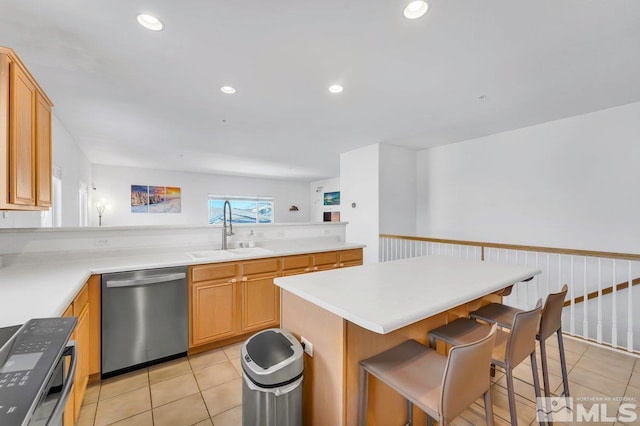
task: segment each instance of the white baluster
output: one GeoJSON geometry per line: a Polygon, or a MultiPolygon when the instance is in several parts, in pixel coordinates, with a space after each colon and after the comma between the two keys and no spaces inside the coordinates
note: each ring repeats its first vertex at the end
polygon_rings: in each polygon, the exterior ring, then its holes
{"type": "MultiPolygon", "coordinates": [[[[575,336],[575,298],[574,283],[573,274],[574,270],[573,265],[573,256],[570,256],[570,288],[571,294],[570,317],[570,334],[575,336]]],[[[561,279],[559,275],[559,285],[561,285],[561,279]]]]}
{"type": "Polygon", "coordinates": [[[616,261],[617,260],[613,259],[612,276],[612,345],[614,348],[618,348],[617,339],[617,297],[616,274],[616,261]]]}
{"type": "Polygon", "coordinates": [[[602,308],[602,259],[598,257],[598,292],[597,313],[598,317],[597,318],[597,342],[602,344],[602,315],[603,317],[602,308]]]}
{"type": "Polygon", "coordinates": [[[583,290],[584,296],[583,305],[584,303],[583,310],[583,337],[589,339],[588,326],[588,299],[587,276],[587,259],[585,255],[584,259],[583,270],[583,290]]]}
{"type": "Polygon", "coordinates": [[[627,351],[632,352],[634,348],[633,343],[633,296],[632,291],[633,281],[631,263],[631,259],[628,262],[628,293],[627,297],[628,305],[627,331],[627,351]]]}

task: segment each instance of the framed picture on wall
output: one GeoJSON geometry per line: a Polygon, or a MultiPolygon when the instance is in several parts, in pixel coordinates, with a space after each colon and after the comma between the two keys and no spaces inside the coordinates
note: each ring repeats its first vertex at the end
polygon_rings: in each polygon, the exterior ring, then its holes
{"type": "Polygon", "coordinates": [[[131,213],[147,213],[148,211],[149,200],[148,195],[148,186],[144,185],[131,185],[131,213]]]}
{"type": "Polygon", "coordinates": [[[325,192],[324,195],[323,199],[323,203],[325,206],[340,205],[340,191],[337,191],[333,192],[325,192]]]}

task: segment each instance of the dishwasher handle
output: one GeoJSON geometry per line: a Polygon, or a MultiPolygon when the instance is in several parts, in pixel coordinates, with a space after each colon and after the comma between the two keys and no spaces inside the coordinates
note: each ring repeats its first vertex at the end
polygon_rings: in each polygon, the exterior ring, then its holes
{"type": "Polygon", "coordinates": [[[125,287],[148,285],[172,281],[180,280],[186,278],[186,273],[182,272],[177,273],[173,273],[169,274],[159,275],[149,277],[124,280],[108,280],[105,285],[110,288],[125,287]]]}

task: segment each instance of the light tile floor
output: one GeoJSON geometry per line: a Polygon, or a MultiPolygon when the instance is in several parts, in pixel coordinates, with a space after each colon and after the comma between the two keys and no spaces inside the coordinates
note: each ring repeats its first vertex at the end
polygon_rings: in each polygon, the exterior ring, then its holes
{"type": "MultiPolygon", "coordinates": [[[[241,379],[240,354],[241,342],[224,348],[169,362],[89,385],[76,426],[94,425],[99,426],[114,425],[149,426],[154,425],[187,426],[194,425],[237,426],[241,424],[241,379]]],[[[640,359],[626,354],[612,351],[568,338],[564,338],[571,397],[623,397],[634,398],[640,415],[640,359]]],[[[530,364],[527,360],[514,370],[519,425],[535,425],[535,402],[530,364]]],[[[492,396],[496,425],[508,425],[510,420],[504,374],[498,371],[492,387],[492,396]]],[[[556,339],[552,338],[547,343],[550,368],[550,383],[555,393],[562,392],[562,384],[556,339]]],[[[454,425],[484,425],[484,409],[481,399],[454,421],[454,425]]],[[[620,400],[610,400],[606,402],[608,416],[615,416],[620,404],[620,400]]],[[[611,422],[590,424],[626,424],[611,422]]],[[[631,424],[640,424],[640,419],[631,424]]]]}

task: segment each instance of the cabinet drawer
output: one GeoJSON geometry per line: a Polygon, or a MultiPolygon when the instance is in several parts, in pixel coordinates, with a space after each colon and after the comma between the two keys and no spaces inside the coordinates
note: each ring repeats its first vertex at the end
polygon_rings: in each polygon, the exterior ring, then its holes
{"type": "Polygon", "coordinates": [[[205,281],[236,277],[236,263],[224,263],[222,264],[217,264],[198,266],[191,267],[191,278],[192,282],[205,281]]]}
{"type": "Polygon", "coordinates": [[[81,291],[78,294],[74,300],[73,305],[73,315],[79,317],[88,301],[88,286],[85,284],[81,291]]]}
{"type": "Polygon", "coordinates": [[[338,259],[337,252],[325,252],[321,253],[313,254],[314,258],[314,265],[318,267],[323,267],[321,266],[328,267],[326,266],[333,267],[337,267],[338,259]]]}
{"type": "Polygon", "coordinates": [[[361,261],[363,260],[362,249],[353,249],[349,250],[339,251],[340,257],[340,261],[343,262],[361,261]]]}
{"type": "Polygon", "coordinates": [[[272,259],[268,259],[252,261],[247,261],[242,263],[242,276],[257,274],[270,273],[277,273],[279,266],[277,257],[272,259]]]}
{"type": "Polygon", "coordinates": [[[304,269],[309,268],[310,264],[310,255],[301,255],[299,256],[291,256],[282,258],[282,269],[285,270],[300,269],[304,269]]]}

